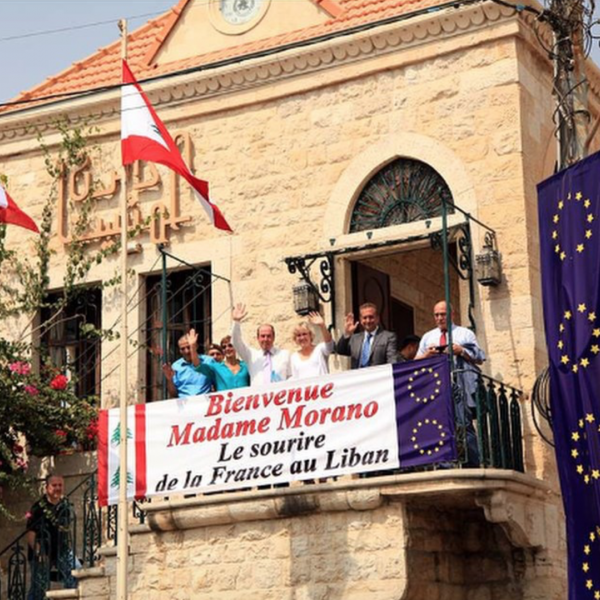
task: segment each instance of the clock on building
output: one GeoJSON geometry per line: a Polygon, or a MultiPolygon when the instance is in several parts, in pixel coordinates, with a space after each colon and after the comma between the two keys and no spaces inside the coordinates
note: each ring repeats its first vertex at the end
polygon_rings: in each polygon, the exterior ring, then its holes
{"type": "Polygon", "coordinates": [[[220,0],[220,11],[225,21],[226,21],[232,25],[242,25],[247,23],[256,17],[260,12],[263,0],[220,0]]]}
{"type": "Polygon", "coordinates": [[[249,30],[259,23],[265,14],[269,6],[270,0],[212,0],[210,4],[211,11],[211,20],[214,26],[222,32],[231,35],[237,35],[249,30]]]}

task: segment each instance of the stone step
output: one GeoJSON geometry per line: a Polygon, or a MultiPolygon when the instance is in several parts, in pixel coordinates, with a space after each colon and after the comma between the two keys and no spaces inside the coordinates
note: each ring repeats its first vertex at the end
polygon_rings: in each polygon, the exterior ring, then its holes
{"type": "Polygon", "coordinates": [[[76,588],[72,589],[52,590],[46,591],[46,599],[59,599],[63,600],[70,599],[79,599],[79,590],[76,588]]]}

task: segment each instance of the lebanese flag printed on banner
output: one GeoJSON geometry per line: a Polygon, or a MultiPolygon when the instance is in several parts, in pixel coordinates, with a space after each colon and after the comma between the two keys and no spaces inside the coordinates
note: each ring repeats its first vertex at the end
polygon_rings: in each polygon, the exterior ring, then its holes
{"type": "Polygon", "coordinates": [[[232,232],[231,228],[215,203],[210,200],[208,182],[195,178],[185,163],[177,146],[134,77],[126,61],[123,59],[123,79],[121,109],[121,120],[122,124],[121,137],[122,159],[123,165],[129,165],[139,159],[167,166],[184,178],[192,187],[214,226],[225,231],[232,232]]]}
{"type": "Polygon", "coordinates": [[[3,223],[17,225],[35,232],[39,234],[39,229],[32,219],[18,207],[1,185],[0,187],[0,223],[3,223]]]}

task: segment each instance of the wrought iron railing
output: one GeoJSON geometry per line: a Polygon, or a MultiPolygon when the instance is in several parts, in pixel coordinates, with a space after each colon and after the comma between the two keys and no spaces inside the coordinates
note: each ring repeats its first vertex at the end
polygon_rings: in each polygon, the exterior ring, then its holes
{"type": "Polygon", "coordinates": [[[524,472],[522,428],[521,410],[519,401],[523,395],[522,391],[485,375],[479,373],[476,395],[475,393],[477,432],[479,454],[479,462],[482,467],[491,467],[514,470],[524,472]]]}
{"type": "MultiPolygon", "coordinates": [[[[97,473],[93,472],[70,492],[53,518],[53,522],[58,532],[49,530],[46,526],[47,520],[43,519],[38,528],[35,547],[30,550],[25,531],[0,552],[0,600],[43,600],[47,589],[55,582],[68,587],[74,585],[74,581],[69,578],[72,570],[81,566],[92,567],[97,563],[99,556],[98,551],[101,546],[111,542],[116,543],[117,531],[117,507],[99,508],[98,502],[97,473]]],[[[137,502],[132,505],[133,518],[139,523],[143,523],[146,515],[137,502]]]]}

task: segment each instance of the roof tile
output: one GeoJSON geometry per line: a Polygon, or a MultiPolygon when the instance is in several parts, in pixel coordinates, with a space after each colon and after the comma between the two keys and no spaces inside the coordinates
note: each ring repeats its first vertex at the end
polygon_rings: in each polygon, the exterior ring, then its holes
{"type": "MultiPolygon", "coordinates": [[[[139,80],[149,77],[166,74],[260,51],[269,50],[295,42],[299,42],[392,16],[410,13],[418,9],[439,5],[442,0],[336,0],[342,11],[321,24],[283,34],[172,62],[158,65],[152,61],[190,0],[180,0],[176,6],[132,32],[128,35],[128,63],[139,80]]],[[[121,75],[120,60],[120,41],[101,48],[94,54],[77,62],[57,75],[49,77],[39,85],[22,93],[12,101],[19,103],[0,108],[2,112],[42,103],[58,94],[65,94],[120,84],[121,75]]]]}

